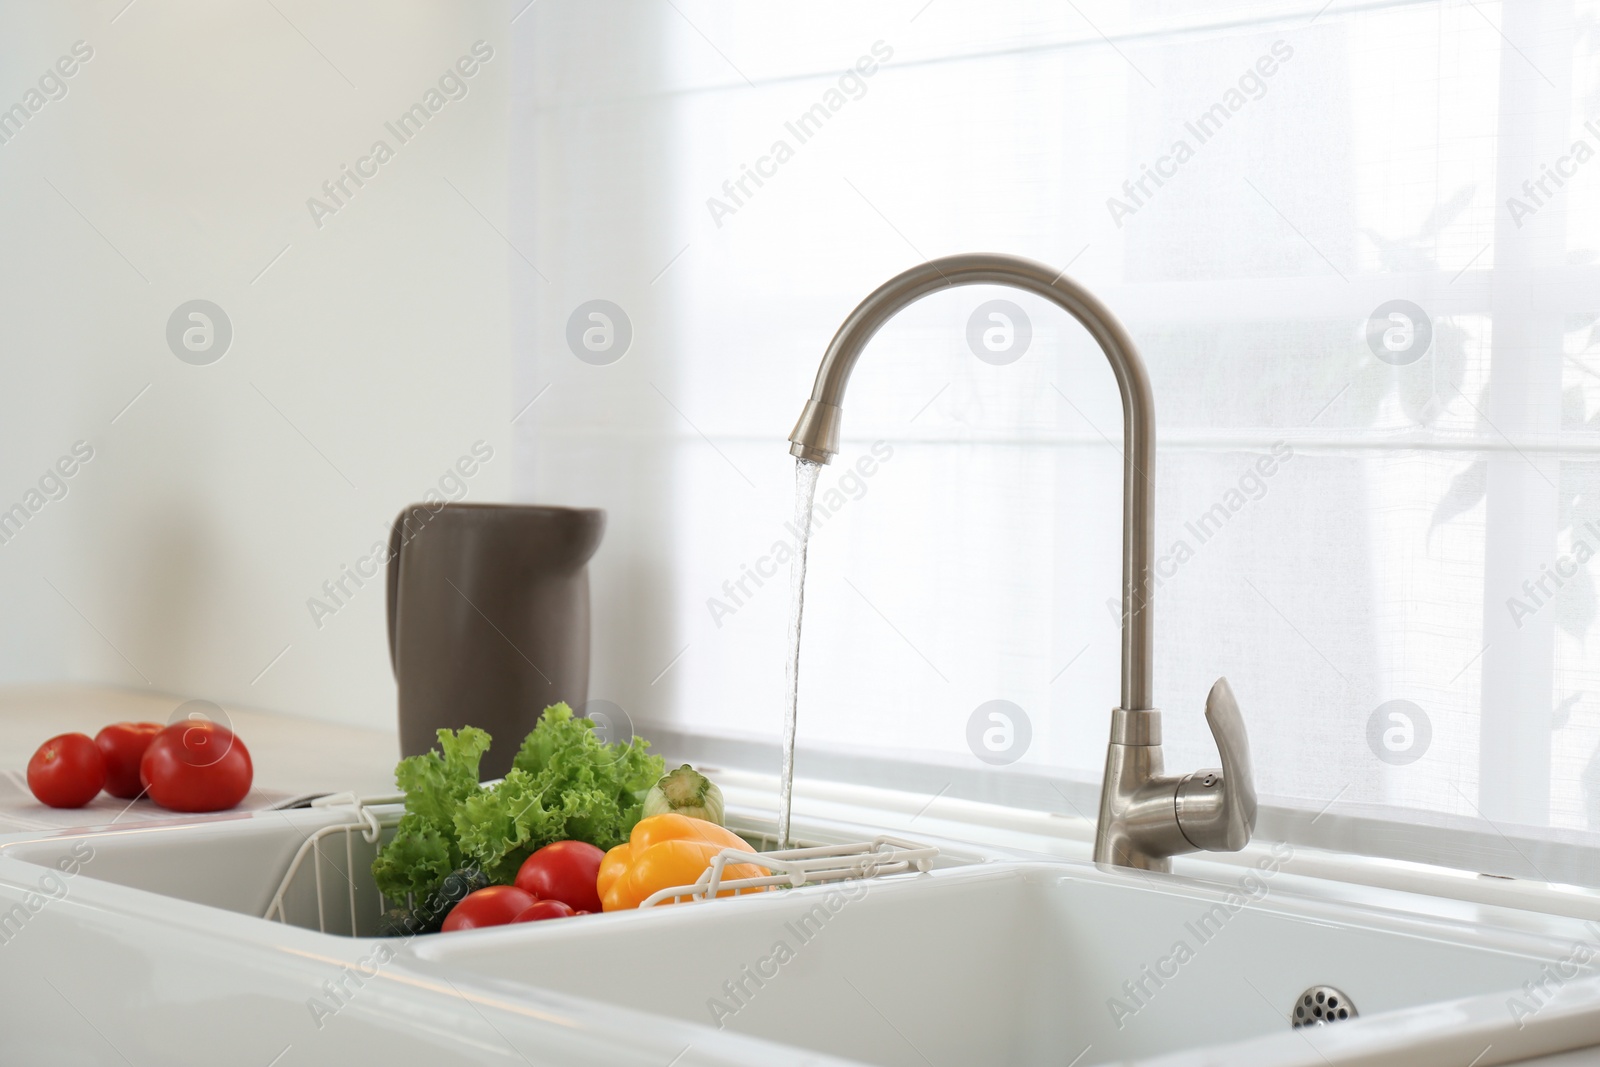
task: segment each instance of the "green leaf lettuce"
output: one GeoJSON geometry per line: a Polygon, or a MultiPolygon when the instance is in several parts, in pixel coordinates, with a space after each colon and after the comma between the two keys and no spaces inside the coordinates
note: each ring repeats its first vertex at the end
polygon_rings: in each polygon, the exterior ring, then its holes
{"type": "Polygon", "coordinates": [[[439,749],[403,759],[396,767],[396,783],[405,793],[405,810],[392,841],[380,851],[373,865],[374,880],[382,893],[392,901],[404,901],[409,893],[419,899],[432,892],[464,860],[454,830],[454,814],[469,795],[482,791],[478,780],[480,759],[491,743],[490,734],[470,726],[456,733],[444,728],[438,731],[439,749]]]}
{"type": "Polygon", "coordinates": [[[663,759],[648,754],[648,742],[636,738],[624,743],[606,744],[595,734],[592,721],[576,717],[567,704],[552,705],[524,741],[505,780],[488,788],[478,785],[478,763],[490,740],[484,731],[469,727],[457,733],[439,730],[440,750],[400,761],[395,780],[406,793],[406,811],[391,842],[382,848],[372,869],[379,889],[392,900],[404,900],[407,893],[419,898],[435,890],[449,872],[466,863],[480,867],[497,884],[511,883],[524,859],[540,847],[561,840],[583,840],[606,850],[625,841],[641,815],[644,796],[664,772],[663,759]]]}

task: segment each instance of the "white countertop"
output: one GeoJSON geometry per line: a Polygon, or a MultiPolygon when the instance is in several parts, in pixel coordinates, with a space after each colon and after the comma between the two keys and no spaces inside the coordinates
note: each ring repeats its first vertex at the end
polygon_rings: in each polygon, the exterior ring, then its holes
{"type": "MultiPolygon", "coordinates": [[[[124,822],[171,816],[145,799],[131,805],[103,793],[85,809],[59,810],[40,805],[26,788],[25,767],[37,747],[53,735],[77,731],[93,736],[105,725],[121,721],[167,722],[185,699],[164,693],[96,686],[54,684],[0,687],[0,833],[54,826],[77,826],[114,820],[124,822]]],[[[251,755],[256,780],[241,808],[260,807],[296,794],[352,791],[366,795],[394,793],[393,770],[399,754],[395,731],[368,730],[291,716],[224,706],[222,710],[251,755]]]]}

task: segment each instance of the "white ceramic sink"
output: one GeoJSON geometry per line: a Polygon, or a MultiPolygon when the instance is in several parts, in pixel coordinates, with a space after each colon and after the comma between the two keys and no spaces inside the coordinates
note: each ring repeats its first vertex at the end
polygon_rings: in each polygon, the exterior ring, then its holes
{"type": "MultiPolygon", "coordinates": [[[[1134,1060],[1188,1065],[1495,1064],[1600,1044],[1600,982],[1570,968],[1545,1007],[1518,1021],[1506,1001],[1590,934],[1577,920],[1295,876],[1293,859],[1274,873],[1213,863],[1191,863],[1188,876],[1162,876],[969,849],[963,865],[842,888],[824,887],[396,942],[349,935],[350,870],[360,913],[377,906],[365,870],[372,852],[330,838],[324,932],[259,919],[294,849],[335,813],[297,812],[0,839],[0,967],[30,979],[0,1001],[0,1062],[103,1062],[126,1056],[131,1062],[341,1064],[359,1060],[435,1064],[698,1064],[1074,1065],[1134,1060]],[[1361,1016],[1317,1031],[1289,1031],[1289,1014],[1300,991],[1322,983],[1343,989],[1361,1016]],[[89,850],[74,874],[46,883],[51,871],[89,850]]],[[[859,827],[813,824],[802,831],[830,839],[871,837],[859,827]]],[[[316,920],[315,885],[301,888],[295,908],[316,920]]]]}
{"type": "MultiPolygon", "coordinates": [[[[1321,1039],[1357,1032],[1353,1023],[1339,1023],[1320,1032],[1290,1033],[1289,1016],[1304,989],[1327,984],[1343,990],[1366,1018],[1508,989],[1537,978],[1544,961],[1568,955],[1570,942],[1468,924],[1318,902],[1274,884],[1287,875],[1235,874],[1246,883],[1231,890],[1178,878],[1051,863],[1015,863],[952,870],[848,888],[815,887],[760,899],[677,907],[678,915],[624,915],[609,923],[427,939],[413,949],[421,960],[447,971],[543,985],[557,975],[564,989],[640,1010],[887,1067],[942,1067],[982,1063],[1084,1065],[1154,1056],[1262,1038],[1264,1062],[1320,1061],[1321,1039]]],[[[1452,1045],[1473,1005],[1438,1008],[1442,1045],[1452,1045]]],[[[1428,1062],[1416,1039],[1428,1031],[1426,1012],[1414,1013],[1402,1063],[1428,1062]]],[[[1236,1048],[1221,1062],[1246,1063],[1248,1052],[1236,1048]]],[[[1503,996],[1490,1000],[1504,1022],[1503,996]]]]}

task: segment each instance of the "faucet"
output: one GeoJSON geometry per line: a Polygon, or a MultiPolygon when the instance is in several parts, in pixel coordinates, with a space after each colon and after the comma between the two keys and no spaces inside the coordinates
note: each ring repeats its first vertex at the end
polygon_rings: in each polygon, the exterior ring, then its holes
{"type": "Polygon", "coordinates": [[[973,253],[936,258],[907,270],[880,286],[850,313],[825,351],[812,393],[789,440],[793,457],[824,465],[838,452],[843,396],[861,351],[890,317],[922,296],[950,287],[978,284],[1007,285],[1042,296],[1066,310],[1089,331],[1108,359],[1121,393],[1124,430],[1124,471],[1120,705],[1113,710],[1093,856],[1095,863],[1169,872],[1171,856],[1196,851],[1237,851],[1247,844],[1255,828],[1257,809],[1245,722],[1225,677],[1218,680],[1208,695],[1205,712],[1223,767],[1179,776],[1164,775],[1160,711],[1152,706],[1153,642],[1149,579],[1153,558],[1154,462],[1155,440],[1154,403],[1147,373],[1134,345],[1117,319],[1087,290],[1044,264],[1007,254],[973,253]]]}

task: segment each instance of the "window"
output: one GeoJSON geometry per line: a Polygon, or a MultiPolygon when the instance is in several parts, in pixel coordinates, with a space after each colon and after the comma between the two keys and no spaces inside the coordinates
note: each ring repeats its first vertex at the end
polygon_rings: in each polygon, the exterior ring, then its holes
{"type": "MultiPolygon", "coordinates": [[[[782,718],[788,573],[765,558],[790,537],[793,474],[785,443],[828,339],[860,297],[915,261],[964,250],[1013,251],[1066,269],[1113,308],[1139,345],[1153,377],[1158,417],[1156,683],[1173,768],[1215,764],[1202,702],[1216,676],[1229,676],[1248,719],[1267,832],[1559,881],[1591,881],[1578,852],[1600,828],[1600,698],[1591,556],[1600,551],[1600,160],[1600,54],[1596,4],[1229,4],[959,5],[934,1],[891,11],[839,5],[793,10],[682,2],[624,22],[607,7],[517,22],[525,54],[517,107],[518,236],[550,281],[527,274],[518,391],[542,397],[518,424],[524,497],[607,507],[612,523],[596,563],[596,695],[627,707],[642,730],[752,743],[737,750],[772,766],[782,718]],[[602,367],[576,358],[565,340],[573,309],[594,298],[614,301],[633,331],[625,357],[602,367]],[[592,34],[592,65],[572,70],[555,35],[592,34]],[[1458,843],[1428,851],[1441,827],[1458,843]]],[[[1094,797],[1116,688],[1121,412],[1105,360],[1068,316],[1023,294],[974,287],[933,295],[889,324],[864,356],[848,394],[843,451],[821,483],[828,514],[813,543],[801,684],[801,769],[1055,808],[1094,797]],[[1029,720],[1027,751],[1006,767],[980,762],[967,742],[974,712],[992,699],[1014,702],[1029,720]],[[1030,335],[1020,359],[983,359],[983,329],[1017,329],[981,307],[997,299],[1020,307],[1030,335]]]]}

